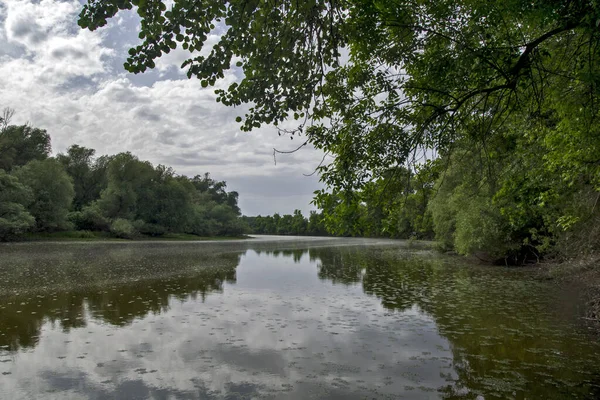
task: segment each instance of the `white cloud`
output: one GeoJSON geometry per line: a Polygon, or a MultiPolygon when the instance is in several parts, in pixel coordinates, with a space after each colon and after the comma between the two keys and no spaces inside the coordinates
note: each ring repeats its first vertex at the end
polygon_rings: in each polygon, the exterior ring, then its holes
{"type": "Polygon", "coordinates": [[[4,22],[5,35],[8,42],[20,46],[24,49],[26,57],[21,59],[29,61],[24,65],[20,65],[22,73],[26,73],[30,79],[43,84],[59,84],[66,79],[78,76],[89,77],[106,71],[104,58],[113,54],[112,50],[101,45],[102,39],[100,32],[93,32],[77,29],[74,25],[80,6],[78,1],[71,2],[52,0],[43,0],[38,3],[24,0],[4,0],[6,11],[6,18],[4,22]]]}
{"type": "MultiPolygon", "coordinates": [[[[307,213],[312,192],[320,187],[316,179],[307,179],[301,173],[311,173],[321,159],[321,154],[308,148],[291,155],[280,155],[275,167],[272,154],[272,147],[287,149],[295,147],[300,143],[277,135],[274,127],[267,127],[248,133],[240,132],[235,116],[244,114],[245,108],[228,108],[215,101],[214,88],[202,88],[199,81],[183,79],[179,67],[188,54],[182,50],[172,52],[157,63],[157,71],[135,79],[121,68],[127,49],[136,38],[135,15],[131,13],[94,32],[79,29],[76,23],[81,6],[78,1],[41,0],[0,0],[0,8],[6,16],[0,18],[0,37],[8,42],[0,47],[0,107],[9,106],[17,110],[13,123],[28,123],[48,130],[52,138],[54,152],[60,152],[75,143],[96,149],[98,154],[112,154],[128,150],[143,159],[172,166],[181,174],[192,175],[208,171],[217,179],[230,180],[229,189],[239,191],[243,213],[290,213],[297,207],[307,213]],[[294,187],[305,188],[305,192],[291,194],[280,191],[282,179],[294,187]],[[258,177],[264,178],[262,194],[254,191],[258,177]],[[140,79],[148,79],[140,86],[140,79]]],[[[238,78],[231,69],[217,87],[227,87],[238,78]]],[[[211,46],[218,40],[216,36],[208,40],[211,46]]]]}

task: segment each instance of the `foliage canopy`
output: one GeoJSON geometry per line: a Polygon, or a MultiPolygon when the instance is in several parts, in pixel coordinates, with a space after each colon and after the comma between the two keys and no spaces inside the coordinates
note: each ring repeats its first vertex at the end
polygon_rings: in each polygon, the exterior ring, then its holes
{"type": "Polygon", "coordinates": [[[136,73],[154,67],[157,58],[179,46],[190,51],[190,58],[181,65],[206,86],[223,77],[226,70],[236,66],[244,72],[244,80],[218,92],[219,100],[228,105],[252,104],[241,128],[248,130],[265,123],[279,123],[291,116],[311,123],[306,132],[312,143],[337,157],[332,166],[323,168],[326,183],[350,189],[384,172],[388,167],[406,162],[417,147],[446,149],[458,138],[471,135],[481,140],[497,131],[512,113],[525,113],[532,118],[548,118],[548,113],[556,112],[554,104],[566,94],[578,94],[580,104],[592,105],[599,76],[595,68],[600,16],[600,6],[593,0],[484,1],[480,0],[408,1],[319,0],[297,1],[235,0],[173,1],[168,8],[165,1],[89,0],[80,14],[81,27],[96,29],[121,10],[136,7],[141,20],[140,44],[131,49],[125,68],[136,73]],[[221,34],[218,42],[210,49],[205,49],[210,33],[221,34]],[[209,55],[200,55],[200,50],[210,50],[209,55]]]}
{"type": "MultiPolygon", "coordinates": [[[[292,1],[241,0],[169,1],[121,0],[89,0],[81,12],[79,23],[84,28],[97,29],[122,10],[135,8],[141,19],[140,44],[130,50],[125,68],[134,74],[154,67],[156,58],[180,46],[190,52],[190,58],[182,64],[190,77],[197,77],[205,88],[223,77],[229,68],[239,69],[244,79],[218,91],[218,101],[233,107],[248,102],[250,109],[241,121],[244,130],[295,118],[299,128],[291,134],[304,134],[314,146],[333,156],[333,161],[318,168],[330,191],[317,193],[316,202],[325,212],[334,228],[347,234],[365,233],[355,227],[365,205],[385,188],[397,187],[404,167],[412,171],[427,158],[436,158],[437,190],[449,190],[448,204],[416,205],[421,219],[415,226],[427,226],[432,221],[461,252],[475,252],[502,240],[501,250],[530,245],[541,251],[558,236],[586,220],[595,219],[599,207],[591,206],[600,188],[600,133],[598,129],[599,84],[600,4],[594,0],[444,0],[438,1],[322,0],[292,1]],[[453,210],[452,202],[473,205],[473,215],[456,212],[447,225],[437,217],[435,210],[453,210]],[[216,45],[207,49],[210,34],[220,35],[216,45]],[[464,171],[458,182],[451,178],[452,171],[464,171]],[[466,179],[480,181],[481,185],[460,182],[466,179]],[[587,204],[576,210],[567,204],[587,204]],[[442,183],[448,174],[452,185],[442,183]],[[485,222],[478,227],[478,214],[485,222]]],[[[401,230],[397,212],[380,207],[367,207],[372,220],[388,220],[389,224],[362,224],[372,231],[401,230]]],[[[421,192],[428,203],[429,189],[421,192]]],[[[390,197],[390,203],[406,204],[390,197]]]]}

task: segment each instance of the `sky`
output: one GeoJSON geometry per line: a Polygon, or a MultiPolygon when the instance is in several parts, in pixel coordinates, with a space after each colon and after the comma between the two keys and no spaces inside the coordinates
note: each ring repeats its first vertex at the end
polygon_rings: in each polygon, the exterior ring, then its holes
{"type": "MultiPolygon", "coordinates": [[[[214,88],[224,88],[241,79],[239,72],[231,69],[215,87],[202,88],[198,79],[188,79],[180,65],[190,54],[179,48],[158,60],[155,69],[139,75],[128,74],[123,68],[128,49],[138,43],[139,21],[136,12],[123,12],[110,21],[108,25],[93,32],[78,28],[77,21],[84,0],[0,0],[0,108],[9,107],[15,110],[11,124],[28,124],[47,130],[51,137],[54,154],[64,152],[72,144],[93,148],[98,156],[129,151],[144,160],[173,167],[178,174],[192,176],[209,172],[214,179],[227,181],[228,189],[239,192],[239,203],[244,215],[286,214],[298,208],[306,215],[314,206],[310,205],[314,191],[323,188],[317,174],[307,177],[319,164],[324,154],[308,145],[294,154],[278,154],[275,165],[272,149],[292,150],[302,143],[302,139],[279,136],[274,126],[267,126],[248,133],[240,130],[234,118],[244,115],[246,107],[231,108],[215,102],[214,88]]],[[[214,44],[219,38],[215,35],[209,38],[214,44]]]]}

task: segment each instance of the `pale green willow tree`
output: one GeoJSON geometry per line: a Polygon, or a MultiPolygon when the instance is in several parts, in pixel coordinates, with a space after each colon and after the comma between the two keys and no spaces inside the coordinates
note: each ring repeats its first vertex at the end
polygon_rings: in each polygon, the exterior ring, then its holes
{"type": "Polygon", "coordinates": [[[50,232],[69,229],[70,225],[67,219],[67,215],[71,206],[75,193],[72,182],[61,164],[55,159],[49,158],[41,161],[34,160],[15,170],[13,174],[19,181],[31,191],[32,200],[27,206],[27,210],[35,219],[35,230],[50,232]]]}
{"type": "Polygon", "coordinates": [[[32,195],[30,190],[19,182],[17,178],[6,173],[4,170],[0,169],[0,241],[9,240],[22,234],[34,226],[35,220],[33,216],[27,211],[26,207],[31,201],[32,195]]]}

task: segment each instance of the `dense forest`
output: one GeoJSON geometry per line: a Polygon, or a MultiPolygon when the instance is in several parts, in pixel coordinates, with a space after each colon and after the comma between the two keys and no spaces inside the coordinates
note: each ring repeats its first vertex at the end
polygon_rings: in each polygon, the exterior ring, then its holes
{"type": "Polygon", "coordinates": [[[150,162],[140,160],[130,152],[107,156],[94,157],[95,150],[75,145],[70,146],[66,153],[51,157],[50,135],[44,130],[25,125],[19,126],[9,124],[10,111],[6,111],[1,121],[0,136],[0,241],[21,239],[32,235],[65,231],[75,237],[92,238],[98,236],[129,238],[183,234],[202,236],[240,236],[249,229],[240,217],[237,192],[226,192],[226,182],[213,180],[208,173],[191,178],[176,175],[172,169],[163,165],[153,166],[150,162]]]}
{"type": "Polygon", "coordinates": [[[252,105],[237,121],[245,132],[266,124],[287,127],[278,133],[298,137],[329,155],[317,168],[326,188],[316,195],[315,203],[323,212],[325,225],[330,232],[341,235],[437,238],[444,248],[503,262],[523,263],[550,254],[563,257],[597,254],[600,249],[600,83],[600,6],[593,0],[468,1],[460,0],[398,2],[350,0],[344,1],[236,1],[206,0],[199,4],[183,0],[142,2],[130,0],[88,1],[80,15],[80,27],[93,30],[103,26],[120,11],[135,9],[141,20],[140,43],[131,48],[124,68],[134,74],[155,68],[157,58],[179,47],[190,53],[183,65],[189,78],[198,78],[203,87],[213,86],[232,68],[244,77],[241,81],[215,90],[217,101],[227,106],[252,105]],[[296,121],[296,129],[289,129],[289,121],[296,121]],[[215,44],[207,38],[219,37],[215,44]]]}

